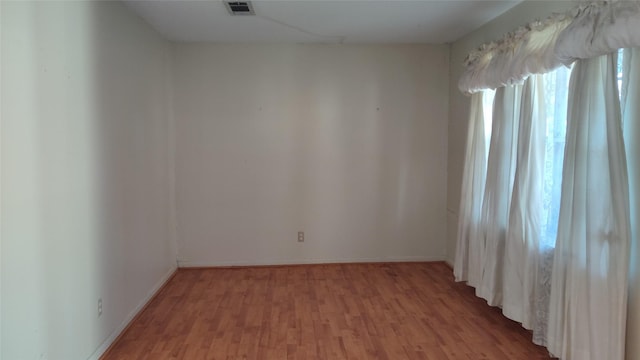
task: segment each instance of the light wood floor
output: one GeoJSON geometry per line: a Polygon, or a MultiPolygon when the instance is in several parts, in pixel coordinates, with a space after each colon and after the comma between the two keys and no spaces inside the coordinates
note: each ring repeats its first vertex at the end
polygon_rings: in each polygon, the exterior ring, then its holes
{"type": "Polygon", "coordinates": [[[452,272],[444,263],[400,263],[396,264],[349,264],[213,269],[181,269],[135,321],[106,355],[105,359],[401,359],[524,359],[549,359],[546,350],[531,343],[531,335],[518,324],[503,317],[499,309],[489,307],[483,300],[476,297],[472,288],[454,282],[452,272]]]}

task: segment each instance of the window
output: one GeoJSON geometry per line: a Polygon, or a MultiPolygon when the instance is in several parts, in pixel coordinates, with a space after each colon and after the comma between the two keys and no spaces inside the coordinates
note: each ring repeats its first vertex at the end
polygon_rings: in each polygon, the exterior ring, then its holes
{"type": "Polygon", "coordinates": [[[484,123],[485,143],[486,155],[488,158],[488,151],[490,143],[492,127],[492,117],[493,103],[495,95],[495,90],[483,90],[483,107],[484,123]]]}
{"type": "MultiPolygon", "coordinates": [[[[556,239],[561,195],[562,173],[566,133],[568,92],[571,69],[563,67],[541,76],[543,85],[538,89],[543,92],[544,110],[544,117],[538,120],[545,122],[545,133],[544,148],[538,149],[543,157],[543,174],[542,197],[540,244],[543,249],[554,248],[556,239]]],[[[488,150],[491,136],[494,90],[484,90],[483,95],[483,106],[486,146],[488,150]]]]}
{"type": "Polygon", "coordinates": [[[571,69],[567,68],[560,68],[552,72],[543,75],[544,87],[543,86],[544,95],[546,122],[546,131],[544,155],[543,186],[543,199],[541,239],[541,247],[546,248],[554,248],[556,241],[560,206],[564,152],[566,136],[568,92],[571,69]]]}
{"type": "Polygon", "coordinates": [[[618,50],[617,67],[617,81],[619,93],[619,95],[622,99],[622,92],[623,72],[624,53],[623,49],[618,50]]]}

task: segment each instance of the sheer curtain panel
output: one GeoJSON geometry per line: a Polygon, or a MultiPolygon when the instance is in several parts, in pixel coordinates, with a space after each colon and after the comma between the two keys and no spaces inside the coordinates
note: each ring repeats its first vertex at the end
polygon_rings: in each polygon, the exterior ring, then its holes
{"type": "Polygon", "coordinates": [[[501,306],[503,299],[503,274],[506,234],[516,161],[518,128],[520,111],[520,98],[522,90],[522,84],[499,88],[496,92],[494,100],[491,138],[487,169],[487,177],[481,215],[480,234],[479,245],[481,249],[479,256],[481,264],[480,283],[476,290],[476,294],[486,300],[492,306],[501,306]]]}
{"type": "Polygon", "coordinates": [[[504,267],[504,292],[503,313],[511,319],[522,323],[525,328],[532,329],[535,315],[535,295],[540,259],[539,245],[542,216],[545,130],[544,101],[542,90],[542,75],[528,77],[522,90],[519,132],[517,142],[517,159],[505,246],[504,267]]]}
{"type": "Polygon", "coordinates": [[[454,271],[456,281],[467,281],[475,287],[479,284],[480,263],[479,258],[480,250],[477,241],[473,241],[479,238],[479,226],[485,185],[486,171],[485,126],[483,111],[483,93],[479,92],[472,95],[466,147],[461,198],[458,223],[458,233],[454,271]]]}
{"type": "MultiPolygon", "coordinates": [[[[627,344],[627,350],[640,354],[640,346],[637,342],[637,337],[640,332],[640,314],[637,309],[640,302],[640,293],[638,284],[640,284],[640,237],[640,185],[640,48],[624,49],[623,56],[622,102],[625,141],[627,156],[627,165],[629,177],[630,203],[631,233],[632,244],[630,269],[632,289],[629,295],[629,311],[627,335],[628,342],[636,342],[627,344]],[[634,305],[636,310],[631,312],[634,305]],[[635,336],[634,339],[628,336],[635,336]]],[[[629,360],[632,354],[627,354],[629,360]]]]}
{"type": "Polygon", "coordinates": [[[617,57],[615,53],[576,62],[570,81],[567,138],[564,164],[559,224],[552,279],[548,337],[548,348],[552,354],[566,360],[623,360],[624,352],[630,236],[629,201],[627,172],[617,80],[617,57]]]}
{"type": "MultiPolygon", "coordinates": [[[[497,41],[482,45],[465,59],[465,69],[459,81],[460,91],[470,94],[496,88],[484,194],[479,194],[483,179],[479,170],[485,155],[476,122],[469,131],[461,205],[455,273],[457,280],[467,280],[490,305],[503,307],[504,314],[533,330],[533,340],[563,360],[623,360],[627,314],[630,245],[638,246],[638,224],[630,222],[638,216],[638,131],[640,120],[640,53],[640,0],[585,1],[564,14],[554,14],[544,21],[534,21],[507,34],[497,41]],[[623,52],[623,63],[617,63],[620,48],[630,48],[623,52]],[[574,65],[568,82],[568,70],[561,65],[574,65]]],[[[481,116],[476,98],[471,118],[481,116]]]]}

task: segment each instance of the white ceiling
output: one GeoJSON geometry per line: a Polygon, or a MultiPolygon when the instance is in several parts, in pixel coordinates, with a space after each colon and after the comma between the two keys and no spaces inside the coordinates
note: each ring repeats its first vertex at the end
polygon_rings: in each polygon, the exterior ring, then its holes
{"type": "Polygon", "coordinates": [[[256,16],[230,16],[221,0],[202,0],[198,1],[180,0],[123,0],[126,4],[169,40],[181,42],[304,43],[426,43],[435,44],[451,42],[474,30],[517,4],[522,0],[491,1],[481,0],[424,0],[420,1],[392,0],[253,0],[256,16]]]}

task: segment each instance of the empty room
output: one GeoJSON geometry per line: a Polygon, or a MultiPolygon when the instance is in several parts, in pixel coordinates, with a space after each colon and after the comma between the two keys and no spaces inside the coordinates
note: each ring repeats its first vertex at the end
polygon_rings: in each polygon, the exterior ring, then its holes
{"type": "Polygon", "coordinates": [[[442,0],[224,0],[0,1],[0,360],[231,359],[295,359],[640,360],[640,193],[640,1],[442,0]]]}

